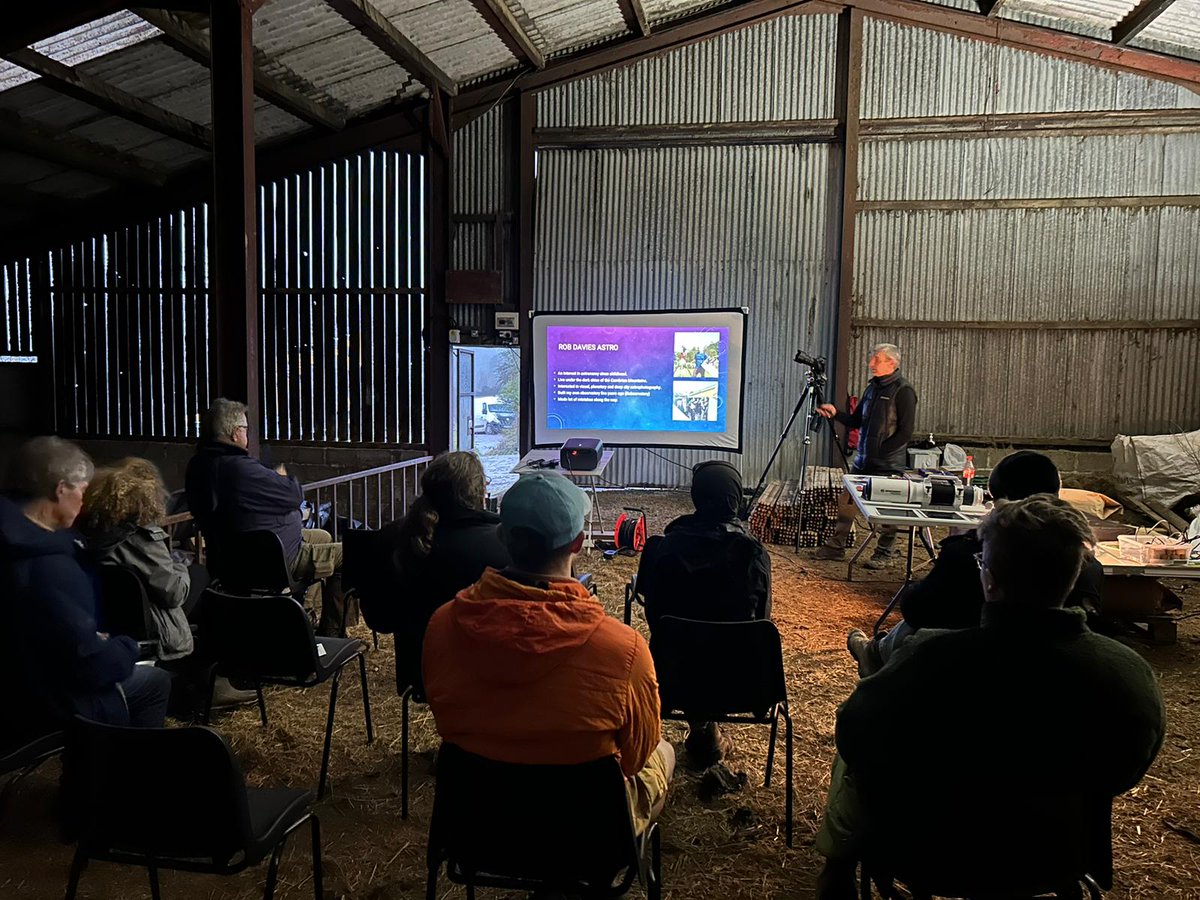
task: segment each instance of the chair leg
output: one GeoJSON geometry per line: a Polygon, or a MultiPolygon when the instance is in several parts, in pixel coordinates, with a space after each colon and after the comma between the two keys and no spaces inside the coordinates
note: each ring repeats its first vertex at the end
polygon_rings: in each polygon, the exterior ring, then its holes
{"type": "Polygon", "coordinates": [[[647,900],[661,900],[662,890],[661,845],[661,834],[658,828],[652,825],[651,840],[651,856],[647,889],[647,900]]]}
{"type": "Polygon", "coordinates": [[[1090,900],[1101,900],[1102,892],[1097,882],[1089,875],[1085,875],[1083,881],[1089,896],[1090,900]]]}
{"type": "Polygon", "coordinates": [[[324,900],[323,885],[323,870],[320,825],[316,813],[311,813],[310,818],[312,845],[312,861],[314,892],[314,900],[324,900]]]}
{"type": "Polygon", "coordinates": [[[872,895],[870,871],[865,861],[860,861],[859,866],[859,894],[860,900],[872,900],[872,895]]]}
{"type": "Polygon", "coordinates": [[[366,731],[368,744],[373,743],[374,736],[369,697],[365,655],[365,653],[360,653],[358,658],[359,662],[361,687],[366,731]]]}
{"type": "Polygon", "coordinates": [[[404,692],[402,696],[402,709],[401,766],[401,819],[408,819],[409,766],[408,750],[409,732],[409,707],[412,691],[411,685],[404,692]]]}
{"type": "Polygon", "coordinates": [[[476,900],[475,895],[474,885],[469,882],[465,886],[466,890],[466,894],[467,900],[476,900]]]}
{"type": "Polygon", "coordinates": [[[378,632],[373,629],[372,634],[373,646],[376,651],[379,649],[379,643],[378,632]]]}
{"type": "Polygon", "coordinates": [[[152,900],[161,900],[161,893],[158,874],[158,866],[151,861],[148,865],[148,874],[151,890],[152,900]]]}
{"type": "Polygon", "coordinates": [[[211,717],[213,698],[217,677],[217,668],[215,664],[212,667],[208,681],[208,688],[204,703],[202,714],[201,723],[207,726],[211,721],[211,717]]]}
{"type": "Polygon", "coordinates": [[[264,695],[260,683],[256,681],[255,684],[256,697],[260,714],[260,718],[262,727],[266,728],[268,724],[268,718],[264,695]]]}
{"type": "Polygon", "coordinates": [[[765,774],[764,787],[770,787],[772,776],[776,742],[778,729],[779,707],[776,706],[772,720],[765,774]]]}
{"type": "Polygon", "coordinates": [[[428,872],[426,894],[426,900],[437,900],[437,886],[440,864],[436,866],[430,866],[428,872]]]}
{"type": "Polygon", "coordinates": [[[317,797],[319,799],[323,798],[327,781],[328,766],[330,757],[332,736],[341,670],[340,669],[331,677],[330,699],[326,727],[321,768],[317,797]]]}
{"type": "Polygon", "coordinates": [[[87,863],[87,857],[82,847],[78,847],[73,857],[70,868],[65,900],[74,900],[83,871],[87,863]]]}
{"type": "Polygon", "coordinates": [[[264,900],[273,900],[277,880],[278,870],[278,866],[282,852],[286,843],[286,835],[276,846],[273,851],[269,862],[267,878],[264,893],[264,900]]]}
{"type": "Polygon", "coordinates": [[[786,782],[785,787],[785,830],[786,844],[790,849],[793,844],[793,802],[794,798],[793,777],[793,727],[786,701],[781,706],[782,714],[785,721],[785,748],[786,752],[785,769],[786,782]]]}

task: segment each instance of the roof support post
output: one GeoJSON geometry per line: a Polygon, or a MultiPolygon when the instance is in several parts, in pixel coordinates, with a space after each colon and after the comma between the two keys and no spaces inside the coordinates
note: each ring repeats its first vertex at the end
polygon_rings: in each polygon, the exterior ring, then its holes
{"type": "Polygon", "coordinates": [[[838,233],[837,317],[834,376],[833,402],[842,407],[849,395],[849,380],[856,227],[856,217],[858,205],[858,175],[863,26],[863,13],[855,8],[847,8],[838,16],[835,97],[836,114],[842,126],[841,188],[835,228],[838,233]]]}
{"type": "Polygon", "coordinates": [[[213,308],[209,311],[213,321],[215,394],[244,401],[248,407],[250,450],[256,455],[262,425],[260,414],[258,342],[258,296],[254,108],[252,10],[248,0],[211,0],[211,22],[214,203],[214,223],[212,231],[213,279],[213,308]]]}
{"type": "Polygon", "coordinates": [[[520,374],[521,394],[519,448],[524,455],[533,445],[532,364],[532,327],[530,317],[534,306],[535,176],[535,155],[536,95],[522,91],[511,105],[513,121],[511,132],[512,205],[516,215],[512,235],[512,249],[519,316],[520,374]]]}
{"type": "Polygon", "coordinates": [[[438,453],[449,449],[450,384],[449,319],[446,290],[446,272],[449,267],[451,230],[452,137],[450,133],[449,99],[441,89],[433,87],[426,111],[423,147],[426,159],[426,189],[428,216],[427,279],[425,301],[428,305],[426,336],[425,439],[429,452],[438,453]]]}

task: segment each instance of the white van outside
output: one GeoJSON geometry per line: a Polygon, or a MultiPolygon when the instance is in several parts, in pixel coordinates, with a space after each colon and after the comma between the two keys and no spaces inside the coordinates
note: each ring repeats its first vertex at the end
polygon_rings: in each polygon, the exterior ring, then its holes
{"type": "Polygon", "coordinates": [[[517,410],[498,396],[476,396],[474,400],[474,430],[478,433],[496,434],[512,425],[517,417],[517,410]]]}

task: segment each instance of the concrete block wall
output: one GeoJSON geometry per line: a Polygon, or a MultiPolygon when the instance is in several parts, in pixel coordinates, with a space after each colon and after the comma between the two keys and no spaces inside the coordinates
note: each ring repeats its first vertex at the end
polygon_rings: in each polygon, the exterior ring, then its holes
{"type": "MultiPolygon", "coordinates": [[[[1103,485],[1111,482],[1112,456],[1108,449],[1082,450],[1062,450],[1039,447],[1033,448],[1051,458],[1058,468],[1065,486],[1093,489],[1102,489],[1103,485]]],[[[978,471],[990,470],[1003,458],[1018,449],[1010,446],[1002,447],[991,446],[983,447],[963,445],[966,452],[972,456],[978,471]]]]}

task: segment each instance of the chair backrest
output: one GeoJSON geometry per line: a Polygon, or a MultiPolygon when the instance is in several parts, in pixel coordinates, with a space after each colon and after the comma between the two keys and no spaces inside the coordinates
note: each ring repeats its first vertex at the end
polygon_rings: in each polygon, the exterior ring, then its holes
{"type": "Polygon", "coordinates": [[[102,604],[100,620],[101,627],[111,634],[126,635],[136,640],[147,640],[150,635],[147,606],[148,602],[145,586],[140,576],[130,568],[115,564],[103,564],[98,567],[98,575],[102,604]]]}
{"type": "Polygon", "coordinates": [[[244,778],[228,744],[216,731],[200,726],[155,729],[112,726],[76,717],[69,733],[64,763],[63,786],[69,823],[83,847],[99,852],[115,851],[166,858],[192,858],[224,863],[250,843],[250,818],[244,778]]]}
{"type": "Polygon", "coordinates": [[[210,588],[200,602],[200,626],[208,653],[218,660],[222,672],[228,676],[249,678],[272,676],[303,679],[317,671],[317,648],[311,621],[302,606],[288,594],[259,594],[247,596],[210,588]]]}
{"type": "Polygon", "coordinates": [[[646,613],[652,630],[661,616],[671,615],[706,621],[736,621],[754,618],[752,562],[762,551],[757,539],[736,530],[709,533],[677,532],[648,538],[642,565],[652,565],[653,569],[639,579],[639,591],[645,598],[646,613]]]}
{"type": "Polygon", "coordinates": [[[654,660],[664,715],[673,712],[685,712],[691,717],[718,716],[742,713],[763,714],[787,697],[780,635],[773,622],[766,620],[738,622],[709,622],[665,616],[655,625],[649,646],[654,660]]]}
{"type": "Polygon", "coordinates": [[[341,568],[343,590],[354,590],[360,599],[360,604],[373,600],[390,590],[391,548],[383,532],[370,529],[355,529],[344,532],[341,536],[343,556],[341,568]]]}
{"type": "Polygon", "coordinates": [[[436,790],[429,837],[429,858],[431,866],[445,860],[469,875],[484,874],[512,881],[561,885],[583,883],[608,886],[623,871],[627,878],[637,872],[638,854],[622,770],[614,756],[575,765],[529,765],[498,762],[472,754],[445,742],[438,753],[436,790]]]}
{"type": "Polygon", "coordinates": [[[270,531],[260,530],[240,533],[221,542],[218,552],[213,552],[210,556],[214,577],[222,590],[237,593],[266,592],[286,592],[292,590],[293,582],[281,541],[277,535],[270,531]]]}
{"type": "Polygon", "coordinates": [[[917,820],[905,815],[906,804],[895,804],[892,797],[879,799],[881,809],[866,816],[876,827],[868,838],[865,856],[876,871],[884,871],[920,891],[946,897],[1002,897],[1042,895],[1091,875],[1105,890],[1112,886],[1111,800],[1107,797],[1071,795],[1052,796],[1047,790],[992,790],[958,784],[926,787],[921,791],[922,802],[928,804],[917,820]]]}

